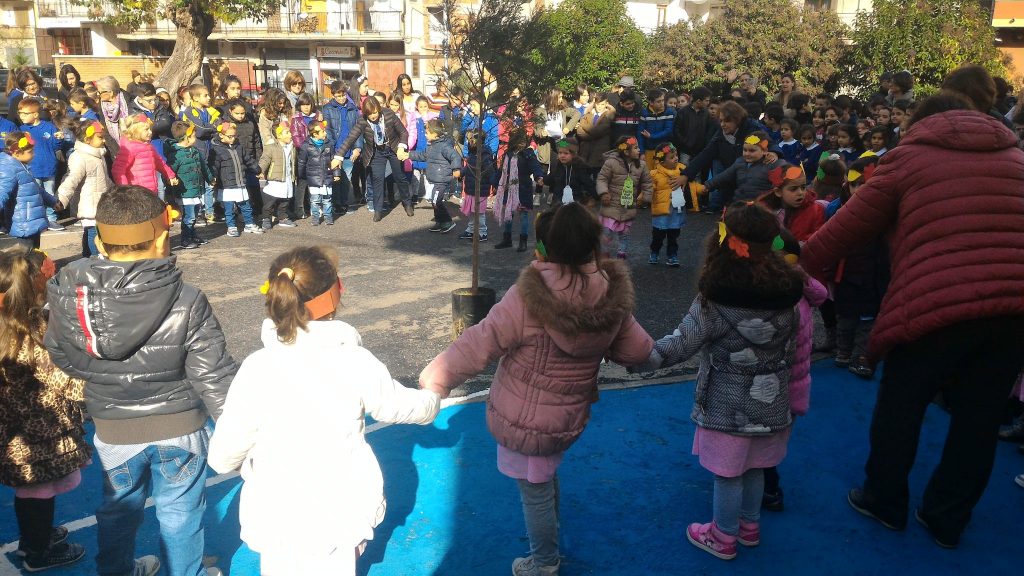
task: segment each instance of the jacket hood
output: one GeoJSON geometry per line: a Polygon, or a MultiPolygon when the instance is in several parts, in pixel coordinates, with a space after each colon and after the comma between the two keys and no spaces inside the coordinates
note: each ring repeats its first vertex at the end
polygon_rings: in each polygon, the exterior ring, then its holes
{"type": "Polygon", "coordinates": [[[240,143],[236,140],[230,144],[225,143],[216,138],[212,143],[212,146],[216,146],[229,149],[236,149],[240,147],[240,143]]]}
{"type": "Polygon", "coordinates": [[[158,329],[176,301],[183,287],[180,270],[176,269],[174,257],[160,259],[150,259],[131,262],[118,262],[93,258],[77,260],[64,267],[48,284],[49,299],[53,312],[77,316],[70,323],[74,330],[69,339],[78,347],[94,357],[120,361],[128,358],[141,348],[158,329]]]}
{"type": "Polygon", "coordinates": [[[106,152],[106,148],[96,148],[81,141],[76,141],[74,148],[75,152],[93,156],[102,159],[106,152]]]}
{"type": "Polygon", "coordinates": [[[571,356],[589,356],[607,347],[609,330],[616,330],[632,312],[634,303],[634,287],[627,268],[620,261],[610,260],[599,265],[591,263],[582,268],[586,281],[572,275],[566,267],[558,264],[535,261],[521,273],[517,283],[527,312],[545,326],[554,342],[562,351],[571,356]]]}
{"type": "Polygon", "coordinates": [[[1017,143],[1017,137],[998,120],[980,112],[969,110],[955,110],[929,116],[914,124],[905,134],[900,142],[901,147],[911,144],[933,146],[946,149],[969,151],[993,151],[1014,147],[1017,143]]]}

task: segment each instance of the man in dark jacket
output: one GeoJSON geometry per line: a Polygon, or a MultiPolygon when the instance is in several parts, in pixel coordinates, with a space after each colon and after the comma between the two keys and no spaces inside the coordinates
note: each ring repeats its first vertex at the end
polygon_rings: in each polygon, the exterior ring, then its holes
{"type": "Polygon", "coordinates": [[[210,430],[207,420],[219,417],[230,383],[239,367],[227,351],[224,335],[204,293],[184,283],[170,253],[170,216],[161,200],[140,186],[120,186],[102,196],[97,208],[98,249],[109,259],[81,259],[66,266],[48,285],[50,321],[44,342],[56,367],[86,381],[85,402],[96,426],[95,449],[106,478],[102,504],[97,512],[98,536],[97,572],[101,574],[155,574],[161,564],[154,555],[132,560],[137,529],[142,520],[146,497],[152,492],[160,522],[161,539],[175,574],[200,574],[203,569],[206,451],[210,430]]]}
{"type": "Polygon", "coordinates": [[[711,115],[708,107],[710,103],[711,91],[702,85],[692,91],[690,105],[677,110],[673,134],[673,139],[680,155],[679,161],[685,165],[689,165],[692,159],[702,152],[719,128],[717,121],[711,115]]]}
{"type": "MultiPolygon", "coordinates": [[[[332,96],[331,100],[322,108],[322,114],[328,125],[328,135],[331,141],[335,143],[335,150],[340,147],[349,134],[353,130],[360,115],[358,108],[345,90],[347,84],[343,81],[337,80],[330,85],[332,96]]],[[[334,185],[333,200],[336,213],[344,214],[347,210],[348,204],[351,198],[352,182],[354,163],[349,152],[347,156],[341,157],[344,176],[334,185]]]]}

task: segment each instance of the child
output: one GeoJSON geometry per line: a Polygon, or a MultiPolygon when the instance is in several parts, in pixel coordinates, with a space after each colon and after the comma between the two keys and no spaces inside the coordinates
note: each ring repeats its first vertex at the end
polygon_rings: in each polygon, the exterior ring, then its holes
{"type": "Polygon", "coordinates": [[[767,133],[763,131],[754,131],[744,141],[742,145],[742,156],[731,165],[706,183],[708,189],[735,186],[732,201],[753,201],[772,188],[768,173],[779,165],[778,161],[770,163],[765,163],[765,157],[769,150],[770,141],[767,133]]]}
{"type": "Polygon", "coordinates": [[[68,98],[68,103],[71,109],[77,114],[78,118],[81,122],[95,121],[99,121],[100,108],[98,104],[90,98],[85,90],[80,88],[75,88],[70,94],[68,98]]]}
{"type": "MultiPolygon", "coordinates": [[[[533,150],[528,145],[529,140],[525,130],[521,126],[509,131],[508,151],[501,160],[501,171],[496,193],[496,199],[493,211],[499,225],[503,226],[503,234],[502,241],[494,246],[497,250],[512,247],[512,237],[513,219],[518,212],[520,218],[520,228],[518,252],[526,252],[530,220],[530,212],[533,208],[534,192],[534,180],[538,186],[543,186],[544,172],[533,150]]],[[[485,140],[486,152],[491,151],[485,140]]],[[[470,164],[475,161],[469,157],[470,164]]]]}
{"type": "MultiPolygon", "coordinates": [[[[24,98],[18,103],[17,108],[18,115],[21,121],[20,131],[30,134],[35,143],[35,152],[28,166],[29,171],[39,184],[48,194],[52,195],[54,191],[58,164],[57,153],[68,148],[64,140],[64,134],[51,122],[40,118],[41,102],[34,98],[24,98]]],[[[65,228],[58,223],[56,211],[49,204],[46,209],[47,229],[53,231],[61,231],[65,228]]]]}
{"type": "Polygon", "coordinates": [[[838,124],[836,127],[836,147],[831,150],[831,153],[838,153],[847,165],[848,165],[858,158],[863,152],[861,140],[857,134],[855,128],[846,124],[838,124]]]}
{"type": "Polygon", "coordinates": [[[772,187],[770,193],[763,196],[760,201],[776,215],[780,226],[788,231],[801,243],[805,242],[824,224],[825,216],[824,206],[818,202],[814,190],[807,190],[807,180],[802,168],[798,166],[781,165],[768,173],[772,187]]]}
{"type": "MultiPolygon", "coordinates": [[[[874,378],[874,366],[867,360],[866,351],[869,336],[887,289],[890,277],[888,254],[884,241],[876,240],[860,248],[839,263],[832,278],[835,312],[837,319],[835,364],[840,367],[848,367],[851,373],[866,379],[874,378]]],[[[852,163],[847,176],[848,183],[840,197],[829,205],[830,216],[838,211],[873,174],[878,162],[878,157],[867,156],[852,163]]]]}
{"type": "Polygon", "coordinates": [[[414,150],[410,152],[399,151],[399,160],[409,159],[415,162],[426,162],[425,174],[428,185],[434,190],[428,195],[433,198],[434,218],[435,223],[429,230],[433,232],[447,233],[456,227],[448,211],[446,200],[454,182],[460,178],[463,159],[455,149],[454,144],[445,132],[443,125],[439,119],[433,119],[427,122],[425,133],[429,144],[425,151],[414,150]]]}
{"type": "Polygon", "coordinates": [[[77,196],[78,202],[77,213],[83,227],[82,242],[82,258],[100,255],[95,243],[96,232],[95,223],[96,207],[103,194],[110,191],[115,186],[106,169],[104,139],[105,128],[99,120],[82,124],[78,130],[78,139],[75,145],[76,153],[71,155],[68,162],[67,176],[58,188],[59,203],[63,206],[70,206],[73,198],[77,196]]]}
{"type": "Polygon", "coordinates": [[[845,163],[839,154],[824,152],[820,156],[813,186],[817,198],[827,202],[831,202],[840,196],[844,185],[847,168],[845,163]]]}
{"type": "Polygon", "coordinates": [[[308,128],[311,123],[319,119],[319,115],[312,96],[304,92],[297,97],[294,113],[290,122],[290,127],[293,139],[293,143],[296,149],[300,148],[309,136],[308,128]]]}
{"type": "Polygon", "coordinates": [[[310,195],[311,225],[316,226],[320,224],[321,212],[327,225],[334,225],[334,216],[332,198],[332,184],[341,180],[340,160],[334,163],[335,146],[329,140],[327,134],[327,122],[317,121],[309,125],[309,137],[298,150],[297,163],[297,176],[307,182],[310,195]]]}
{"type": "Polygon", "coordinates": [[[83,545],[66,543],[67,529],[53,527],[55,496],[74,490],[81,481],[81,468],[89,463],[91,449],[84,437],[82,403],[83,381],[68,376],[52,364],[42,341],[47,326],[43,310],[46,301],[46,282],[55,274],[55,265],[44,253],[23,246],[0,253],[0,331],[6,336],[0,347],[0,422],[0,484],[14,488],[14,509],[20,534],[18,555],[23,557],[23,569],[33,572],[77,562],[86,555],[83,545]]]}
{"type": "MultiPolygon", "coordinates": [[[[179,120],[190,122],[196,126],[195,134],[197,139],[195,146],[204,158],[208,158],[212,144],[217,138],[218,133],[216,129],[220,112],[215,108],[211,107],[211,96],[208,88],[202,84],[197,83],[190,86],[183,92],[189,96],[183,102],[184,108],[179,116],[179,120]]],[[[215,219],[215,201],[212,184],[205,189],[204,202],[205,220],[212,223],[215,219]]]]}
{"type": "Polygon", "coordinates": [[[156,196],[158,188],[158,171],[164,175],[172,186],[178,185],[176,173],[151,146],[152,121],[142,113],[126,117],[124,136],[120,141],[119,151],[111,170],[115,184],[124,185],[137,185],[147,188],[156,196]]]}
{"type": "Polygon", "coordinates": [[[500,358],[488,405],[488,427],[498,443],[497,462],[500,471],[518,482],[532,555],[513,560],[512,573],[521,576],[555,576],[559,573],[558,518],[559,481],[557,471],[565,453],[583,432],[592,402],[596,400],[598,370],[603,358],[628,366],[641,364],[651,355],[652,341],[632,316],[634,301],[633,286],[626,263],[600,260],[601,228],[589,209],[576,202],[548,210],[537,219],[537,260],[524,269],[516,283],[479,324],[471,327],[422,371],[419,385],[446,397],[450,391],[500,358]]]}
{"type": "Polygon", "coordinates": [[[260,171],[264,174],[267,182],[262,191],[263,198],[262,227],[265,232],[272,229],[272,218],[277,218],[277,225],[288,228],[297,226],[286,214],[293,195],[297,170],[297,153],[288,124],[281,122],[275,129],[275,140],[266,144],[259,162],[260,171]]]}
{"type": "Polygon", "coordinates": [[[868,140],[868,150],[875,156],[881,158],[888,150],[888,142],[890,133],[889,129],[881,126],[878,126],[871,129],[868,133],[867,142],[868,140]]]}
{"type": "Polygon", "coordinates": [[[803,167],[805,174],[817,174],[819,160],[824,150],[815,138],[815,134],[813,126],[809,125],[802,125],[799,130],[799,140],[801,145],[798,151],[795,165],[800,165],[803,167]]]}
{"type": "Polygon", "coordinates": [[[486,148],[482,152],[482,162],[479,172],[479,193],[477,189],[477,171],[475,167],[483,140],[482,132],[472,129],[466,136],[466,140],[468,147],[468,157],[465,162],[464,179],[464,200],[461,204],[461,212],[468,220],[467,229],[457,237],[461,240],[472,240],[475,228],[479,230],[479,242],[486,242],[488,238],[488,229],[486,219],[487,206],[486,201],[490,194],[491,189],[499,184],[500,175],[496,167],[494,159],[486,148]],[[477,208],[477,221],[473,221],[474,204],[480,204],[477,208]]]}
{"type": "Polygon", "coordinates": [[[240,232],[236,225],[236,204],[242,213],[245,233],[262,234],[263,230],[254,223],[253,212],[246,184],[248,170],[262,179],[257,161],[248,155],[248,151],[240,146],[236,141],[237,129],[232,121],[222,121],[217,127],[218,140],[211,147],[208,158],[209,168],[214,177],[214,186],[218,191],[218,199],[223,202],[228,237],[240,237],[240,232]]]}
{"type": "Polygon", "coordinates": [[[667,266],[678,267],[678,238],[685,220],[686,195],[684,190],[676,185],[684,167],[678,161],[678,154],[673,144],[663,144],[655,152],[654,156],[658,163],[652,175],[653,183],[653,197],[651,205],[652,227],[652,239],[648,263],[654,265],[658,264],[662,243],[667,237],[667,266]]]}
{"type": "Polygon", "coordinates": [[[716,234],[709,236],[705,263],[699,282],[699,293],[675,332],[657,341],[646,369],[675,365],[700,352],[701,360],[692,418],[697,426],[692,449],[703,467],[714,473],[714,517],[710,523],[690,523],[686,535],[693,545],[719,558],[731,561],[738,554],[736,545],[755,546],[760,542],[759,517],[764,485],[763,468],[775,466],[784,458],[791,430],[790,367],[795,355],[800,319],[795,307],[802,297],[804,280],[799,271],[787,264],[773,246],[781,244],[780,229],[774,216],[756,204],[735,204],[727,210],[716,234]]]}
{"type": "MultiPolygon", "coordinates": [[[[438,117],[437,113],[431,110],[430,100],[425,96],[419,96],[416,101],[416,111],[410,115],[410,124],[408,128],[408,151],[425,152],[429,144],[426,132],[428,121],[438,117]]],[[[413,196],[413,202],[417,203],[420,198],[425,198],[431,203],[435,202],[434,187],[424,183],[425,178],[424,173],[428,166],[425,161],[411,161],[411,167],[413,171],[412,182],[417,191],[413,196]]]]}
{"type": "Polygon", "coordinates": [[[337,268],[338,256],[332,249],[322,246],[295,248],[277,257],[272,264],[264,288],[266,315],[261,331],[264,347],[245,359],[235,378],[210,445],[209,464],[221,473],[240,469],[244,480],[241,517],[241,535],[250,548],[260,553],[261,574],[311,574],[355,576],[357,558],[386,512],[380,466],[364,437],[364,414],[385,422],[429,424],[438,414],[439,398],[435,392],[406,388],[393,379],[384,365],[363,347],[357,330],[334,317],[343,291],[337,268]],[[293,491],[295,462],[301,462],[310,476],[302,491],[293,491]],[[321,362],[325,355],[343,362],[346,369],[341,381],[330,363],[321,362]],[[292,381],[288,394],[281,395],[278,384],[292,381]]]}
{"type": "Polygon", "coordinates": [[[595,206],[597,198],[596,188],[588,167],[577,155],[578,151],[578,146],[575,140],[561,139],[555,145],[557,152],[556,156],[557,162],[551,166],[546,182],[552,191],[552,205],[559,205],[572,202],[580,202],[589,207],[595,206]]]}
{"type": "MultiPolygon", "coordinates": [[[[782,118],[780,125],[780,136],[779,147],[782,153],[781,158],[787,162],[795,165],[800,163],[800,158],[801,152],[804,148],[801,142],[796,139],[799,131],[799,127],[796,121],[790,118],[782,118]]],[[[811,138],[813,141],[813,129],[811,132],[811,138]]]]}
{"type": "MultiPolygon", "coordinates": [[[[806,414],[809,408],[809,397],[811,381],[810,365],[813,342],[814,321],[812,307],[819,307],[827,298],[827,290],[820,282],[803,273],[798,264],[801,249],[800,244],[787,230],[780,231],[784,246],[782,250],[785,261],[800,271],[804,278],[803,295],[797,306],[799,314],[799,325],[795,351],[790,378],[790,404],[793,414],[801,416],[806,414]]],[[[776,466],[764,469],[764,493],[761,506],[766,510],[780,512],[784,510],[784,494],[780,484],[780,479],[776,466]]]]}
{"type": "Polygon", "coordinates": [[[170,166],[175,171],[179,181],[178,185],[170,188],[171,193],[180,198],[183,213],[180,245],[181,249],[195,249],[208,242],[195,231],[195,225],[206,187],[215,179],[208,163],[196,147],[197,142],[195,124],[176,120],[171,127],[172,138],[164,142],[164,153],[170,166]]]}
{"type": "MultiPolygon", "coordinates": [[[[639,144],[649,170],[653,170],[658,163],[654,157],[654,153],[662,142],[670,140],[673,136],[673,131],[677,112],[674,108],[667,105],[667,89],[657,88],[647,92],[648,108],[641,108],[638,131],[640,138],[639,144]]],[[[556,195],[559,190],[555,190],[556,195]]]]}
{"type": "MultiPolygon", "coordinates": [[[[204,536],[202,519],[206,506],[206,446],[211,432],[206,420],[217,419],[237,366],[227,350],[224,335],[204,293],[185,283],[170,254],[171,212],[159,198],[140,186],[118,186],[101,197],[96,214],[97,246],[106,259],[81,259],[67,264],[49,284],[50,321],[44,341],[55,367],[85,381],[85,404],[95,426],[94,446],[104,474],[103,502],[96,514],[98,529],[97,573],[153,576],[160,568],[160,560],[152,555],[132,561],[147,496],[153,496],[160,528],[160,540],[170,574],[202,575],[204,536]]],[[[220,575],[220,571],[210,567],[205,574],[220,575]]]]}
{"type": "Polygon", "coordinates": [[[599,218],[603,227],[602,246],[604,257],[610,258],[614,252],[619,259],[625,260],[628,255],[628,244],[633,221],[637,214],[636,205],[650,202],[653,192],[653,181],[645,163],[641,161],[639,145],[636,138],[632,136],[620,136],[615,144],[615,148],[604,154],[605,160],[596,182],[596,187],[601,203],[599,218]]]}
{"type": "MultiPolygon", "coordinates": [[[[237,133],[236,139],[240,147],[245,148],[250,157],[256,160],[262,158],[263,144],[259,134],[258,126],[249,106],[242,98],[235,98],[227,101],[224,105],[227,115],[236,125],[237,133]]],[[[247,190],[255,212],[259,214],[262,210],[262,200],[259,183],[254,174],[247,174],[247,190]]]]}
{"type": "Polygon", "coordinates": [[[0,207],[3,211],[4,220],[3,226],[17,243],[33,248],[40,247],[40,234],[49,227],[45,208],[60,207],[56,198],[40,185],[29,171],[28,164],[33,160],[35,143],[31,135],[21,131],[8,132],[4,142],[4,153],[0,154],[0,207]]]}

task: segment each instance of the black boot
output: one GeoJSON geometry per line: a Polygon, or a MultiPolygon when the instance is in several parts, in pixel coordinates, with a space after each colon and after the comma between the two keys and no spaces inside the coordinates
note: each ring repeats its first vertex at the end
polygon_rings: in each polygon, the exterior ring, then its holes
{"type": "Polygon", "coordinates": [[[527,249],[527,245],[528,235],[524,234],[520,234],[519,239],[519,243],[517,248],[517,252],[525,252],[527,249]]]}
{"type": "Polygon", "coordinates": [[[495,249],[499,249],[510,248],[512,245],[511,232],[504,232],[503,234],[502,241],[494,246],[495,249]]]}

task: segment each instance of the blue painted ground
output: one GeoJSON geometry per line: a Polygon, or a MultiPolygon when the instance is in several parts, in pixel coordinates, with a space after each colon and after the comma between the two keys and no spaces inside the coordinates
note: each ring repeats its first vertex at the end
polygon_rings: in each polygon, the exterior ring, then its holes
{"type": "MultiPolygon", "coordinates": [[[[1024,492],[1011,481],[1024,470],[1024,459],[1013,445],[1001,444],[989,489],[976,509],[973,521],[957,551],[940,550],[914,522],[902,533],[891,532],[853,512],[844,501],[847,489],[861,482],[868,427],[876,387],[824,362],[815,365],[811,413],[797,424],[788,457],[781,467],[787,511],[763,516],[761,547],[742,550],[738,559],[726,564],[688,545],[683,530],[690,521],[707,521],[711,512],[711,477],[690,454],[694,427],[687,417],[692,403],[692,382],[602,393],[586,433],[570,452],[562,468],[563,576],[708,574],[727,568],[730,574],[843,574],[1009,574],[1018,571],[1024,492]]],[[[387,517],[361,561],[361,576],[484,576],[509,574],[510,560],[528,550],[515,484],[495,471],[495,446],[484,425],[484,406],[478,403],[444,410],[433,427],[395,426],[372,433],[369,437],[384,470],[389,507],[387,517]]],[[[207,551],[230,576],[257,576],[259,558],[238,540],[237,511],[239,480],[231,479],[208,490],[207,551]]],[[[928,413],[917,466],[910,482],[916,503],[940,452],[948,417],[935,407],[928,413]]],[[[82,487],[58,500],[58,521],[68,522],[92,515],[100,495],[98,470],[91,468],[82,487]]],[[[138,554],[158,553],[156,521],[151,508],[139,537],[138,554]]],[[[17,539],[9,490],[2,495],[0,544],[17,539]]],[[[95,553],[95,527],[86,527],[72,536],[95,553]]],[[[81,575],[94,573],[91,561],[55,573],[81,575]]]]}

